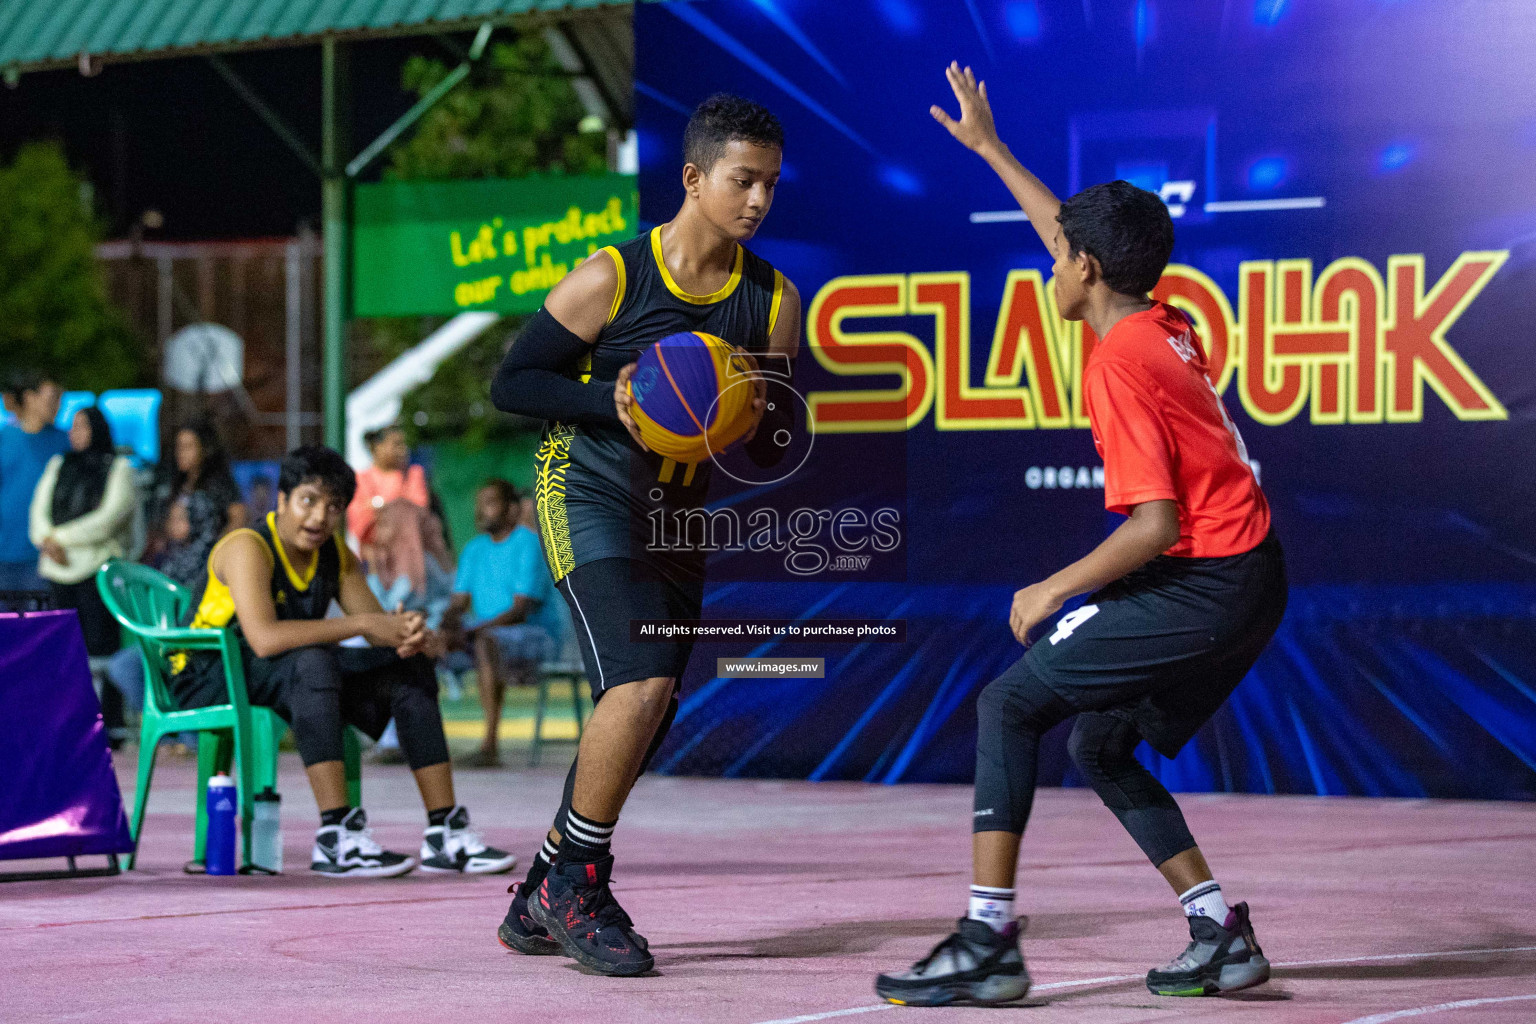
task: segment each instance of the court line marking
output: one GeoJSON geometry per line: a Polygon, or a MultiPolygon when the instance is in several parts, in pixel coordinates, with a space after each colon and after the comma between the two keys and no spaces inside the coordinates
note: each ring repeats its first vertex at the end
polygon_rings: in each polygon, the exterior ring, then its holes
{"type": "Polygon", "coordinates": [[[1352,1020],[1346,1024],[1381,1024],[1400,1019],[1483,1005],[1530,1000],[1536,1000],[1536,994],[1528,994],[1502,997],[1488,997],[1450,1002],[1377,1014],[1352,1020]]]}
{"type": "MultiPolygon", "coordinates": [[[[1275,963],[1274,968],[1290,968],[1388,960],[1418,959],[1449,956],[1493,954],[1515,952],[1536,952],[1536,946],[1524,946],[1408,953],[1380,954],[1275,963]]],[[[758,1024],[803,1024],[845,1016],[898,1008],[897,1004],[881,1003],[760,1022],[758,1024]]],[[[1407,1011],[1394,1011],[1394,1016],[1377,1016],[1358,1019],[1347,1024],[1378,1024],[1403,1017],[1489,1002],[1517,999],[1536,999],[1536,995],[1469,1001],[1407,1011]]],[[[1057,982],[1031,986],[1030,993],[1143,979],[1144,975],[1134,974],[1057,982]]]]}

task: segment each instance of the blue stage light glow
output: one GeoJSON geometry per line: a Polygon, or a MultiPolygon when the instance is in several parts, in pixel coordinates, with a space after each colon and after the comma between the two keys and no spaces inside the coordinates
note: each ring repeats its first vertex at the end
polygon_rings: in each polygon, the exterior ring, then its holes
{"type": "Polygon", "coordinates": [[[1253,15],[1254,24],[1267,27],[1275,25],[1284,15],[1288,4],[1288,0],[1255,0],[1253,15]]]}
{"type": "Polygon", "coordinates": [[[1134,11],[1134,24],[1135,40],[1138,51],[1154,38],[1156,33],[1156,9],[1150,0],[1137,0],[1134,11]]]}
{"type": "Polygon", "coordinates": [[[1287,158],[1276,156],[1267,156],[1256,160],[1248,167],[1247,180],[1250,188],[1259,191],[1267,191],[1275,189],[1286,181],[1289,175],[1290,166],[1287,158]]]}
{"type": "Polygon", "coordinates": [[[1168,180],[1168,164],[1163,161],[1117,161],[1115,165],[1115,175],[1117,179],[1124,180],[1144,190],[1157,193],[1168,180]]]}
{"type": "Polygon", "coordinates": [[[1004,7],[1004,16],[1007,27],[1016,40],[1027,42],[1037,41],[1043,32],[1036,0],[1010,0],[1004,7]]]}
{"type": "Polygon", "coordinates": [[[921,29],[921,23],[917,9],[910,0],[876,0],[876,5],[887,21],[896,31],[904,35],[917,35],[921,29]]]}
{"type": "Polygon", "coordinates": [[[1378,157],[1378,169],[1382,172],[1390,172],[1398,170],[1412,162],[1416,155],[1416,147],[1413,143],[1405,141],[1396,141],[1383,148],[1378,157]]]}
{"type": "Polygon", "coordinates": [[[881,181],[895,191],[905,195],[916,196],[923,194],[924,190],[922,183],[914,174],[903,168],[892,165],[885,165],[880,169],[879,174],[881,181]]]}

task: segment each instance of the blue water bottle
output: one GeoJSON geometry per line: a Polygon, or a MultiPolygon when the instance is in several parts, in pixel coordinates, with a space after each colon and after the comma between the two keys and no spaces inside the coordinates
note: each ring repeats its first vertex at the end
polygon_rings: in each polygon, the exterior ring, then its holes
{"type": "Polygon", "coordinates": [[[228,775],[221,772],[210,778],[207,789],[207,828],[205,850],[206,873],[210,875],[232,875],[236,873],[235,852],[236,787],[228,775]]]}

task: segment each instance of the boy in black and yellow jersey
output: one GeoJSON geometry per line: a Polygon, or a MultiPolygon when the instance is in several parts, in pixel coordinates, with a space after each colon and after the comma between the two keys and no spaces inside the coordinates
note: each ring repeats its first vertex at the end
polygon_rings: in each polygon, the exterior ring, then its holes
{"type": "MultiPolygon", "coordinates": [[[[378,739],[392,716],[429,817],[420,856],[423,871],[502,873],[516,864],[512,854],[486,846],[470,828],[468,812],[456,803],[431,658],[442,653],[442,641],[418,613],[384,612],[371,591],[357,559],[336,532],[355,490],[355,474],[339,454],[327,448],[312,446],[295,449],[281,462],[277,508],[254,527],[232,531],[212,549],[192,627],[231,627],[239,633],[249,702],[274,709],[291,727],[321,814],[310,866],[316,871],[339,876],[375,877],[405,874],[417,864],[413,858],[384,850],[372,839],[364,810],[349,806],[343,762],[343,731],[349,724],[378,739]],[[368,648],[339,647],[339,642],[360,635],[371,644],[368,648]],[[334,599],[346,614],[325,618],[334,599]]],[[[189,652],[171,683],[181,707],[205,706],[226,701],[224,677],[214,652],[189,652]]]]}
{"type": "Polygon", "coordinates": [[[782,274],[743,246],[767,215],[780,174],[783,136],[779,123],[765,107],[724,94],[706,100],[693,114],[684,133],[683,204],[674,219],[620,246],[598,250],[556,285],[509,352],[491,389],[498,409],[548,420],[539,455],[537,492],[541,539],[556,587],[569,605],[596,703],[548,838],[497,931],[504,946],[525,953],[563,952],[605,975],[637,975],[654,966],[648,947],[610,891],[612,832],[632,786],[660,745],[676,713],[678,684],[691,652],[691,641],[636,643],[630,637],[631,620],[699,618],[706,555],[672,535],[649,541],[650,522],[676,524],[707,501],[711,464],[679,464],[647,450],[632,422],[627,383],[639,355],[651,344],[676,331],[707,331],[738,347],[741,364],[754,381],[756,426],[745,451],[761,466],[781,460],[800,402],[788,391],[800,330],[800,296],[782,274]]]}

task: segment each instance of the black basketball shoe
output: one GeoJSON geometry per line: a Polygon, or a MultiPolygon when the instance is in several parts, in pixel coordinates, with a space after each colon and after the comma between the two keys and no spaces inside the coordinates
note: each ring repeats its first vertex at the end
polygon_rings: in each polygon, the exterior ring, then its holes
{"type": "Polygon", "coordinates": [[[527,895],[523,891],[523,883],[515,883],[507,890],[514,895],[504,920],[498,928],[498,940],[507,949],[529,955],[551,955],[561,952],[560,944],[551,937],[548,931],[532,919],[527,895]]]}
{"type": "Polygon", "coordinates": [[[900,1005],[938,1006],[964,1002],[982,1005],[994,1005],[1021,999],[1028,993],[1031,983],[1018,944],[1021,927],[1016,920],[1000,933],[983,921],[960,918],[956,931],[938,944],[928,956],[918,961],[906,973],[878,975],[875,986],[877,995],[888,1002],[900,1005]]]}
{"type": "Polygon", "coordinates": [[[1270,978],[1270,966],[1255,938],[1246,902],[1234,907],[1225,927],[1206,916],[1189,917],[1191,941],[1183,953],[1169,964],[1147,973],[1147,986],[1153,994],[1171,996],[1200,996],[1240,990],[1263,983],[1270,978]]]}
{"type": "Polygon", "coordinates": [[[632,920],[617,902],[609,886],[614,857],[608,856],[594,863],[568,863],[557,861],[550,869],[538,891],[529,901],[530,916],[556,940],[563,952],[589,968],[607,975],[632,976],[649,972],[655,965],[646,940],[634,932],[632,920]]]}

